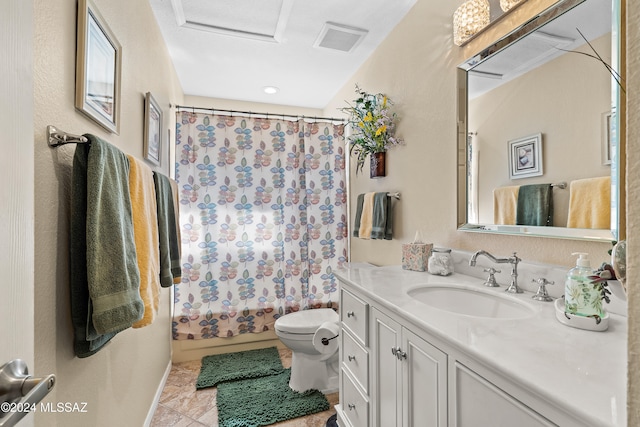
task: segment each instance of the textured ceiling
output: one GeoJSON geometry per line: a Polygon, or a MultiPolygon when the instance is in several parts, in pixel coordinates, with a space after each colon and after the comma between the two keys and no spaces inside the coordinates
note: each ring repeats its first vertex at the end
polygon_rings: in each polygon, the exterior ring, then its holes
{"type": "MultiPolygon", "coordinates": [[[[412,7],[416,0],[351,0],[347,2],[340,0],[311,1],[307,0],[149,0],[153,9],[185,93],[191,95],[315,108],[323,108],[400,21],[412,7]],[[364,35],[350,52],[314,46],[327,22],[363,31],[364,35]],[[277,86],[281,91],[272,95],[264,94],[264,86],[277,86]]],[[[345,35],[344,42],[352,42],[354,37],[345,35]]],[[[330,33],[334,37],[340,34],[330,33]]]]}

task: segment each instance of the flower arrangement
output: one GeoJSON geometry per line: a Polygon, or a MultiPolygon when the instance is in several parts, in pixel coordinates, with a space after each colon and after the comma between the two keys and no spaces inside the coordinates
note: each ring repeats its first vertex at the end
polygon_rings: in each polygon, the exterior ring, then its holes
{"type": "Polygon", "coordinates": [[[392,101],[382,93],[370,94],[362,90],[356,85],[355,90],[358,96],[349,106],[340,109],[349,114],[349,122],[352,127],[352,133],[349,138],[350,148],[350,154],[356,156],[357,160],[356,174],[362,170],[366,157],[371,154],[383,152],[397,145],[402,144],[404,140],[394,137],[396,113],[391,112],[392,101]]]}

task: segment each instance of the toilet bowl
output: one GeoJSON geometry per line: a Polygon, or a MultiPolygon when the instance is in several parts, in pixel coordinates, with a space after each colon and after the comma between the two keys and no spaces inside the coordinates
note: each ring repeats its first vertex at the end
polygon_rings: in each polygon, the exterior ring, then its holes
{"type": "Polygon", "coordinates": [[[277,319],[275,323],[275,331],[281,342],[291,350],[292,354],[291,375],[289,385],[295,391],[302,392],[312,389],[316,389],[326,394],[338,391],[338,348],[337,343],[339,338],[333,338],[326,348],[321,348],[322,344],[318,345],[318,336],[314,347],[314,334],[334,330],[337,336],[339,321],[339,315],[332,309],[319,309],[305,310],[288,314],[277,319]]]}

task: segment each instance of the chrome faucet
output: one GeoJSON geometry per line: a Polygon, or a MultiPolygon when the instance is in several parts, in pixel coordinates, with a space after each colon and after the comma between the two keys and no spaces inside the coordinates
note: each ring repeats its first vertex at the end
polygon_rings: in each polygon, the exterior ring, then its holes
{"type": "Polygon", "coordinates": [[[485,256],[495,263],[510,263],[512,266],[511,278],[511,282],[509,286],[504,292],[517,293],[521,293],[524,291],[518,287],[517,278],[518,280],[518,274],[517,270],[518,264],[521,259],[516,256],[516,252],[513,253],[513,256],[506,258],[497,258],[487,252],[483,250],[479,250],[473,254],[469,261],[469,265],[473,267],[476,265],[476,261],[478,256],[483,255],[485,256]]]}

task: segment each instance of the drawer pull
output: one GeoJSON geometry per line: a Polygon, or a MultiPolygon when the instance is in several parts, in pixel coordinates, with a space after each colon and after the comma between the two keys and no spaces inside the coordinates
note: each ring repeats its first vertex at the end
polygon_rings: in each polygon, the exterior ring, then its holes
{"type": "Polygon", "coordinates": [[[350,411],[353,411],[356,407],[356,405],[354,404],[350,404],[352,403],[348,404],[348,407],[350,411]]]}
{"type": "Polygon", "coordinates": [[[356,316],[354,315],[356,314],[352,311],[349,311],[348,310],[347,315],[348,318],[356,316]]]}
{"type": "Polygon", "coordinates": [[[348,355],[348,360],[351,362],[355,360],[356,359],[355,355],[348,355]]]}

